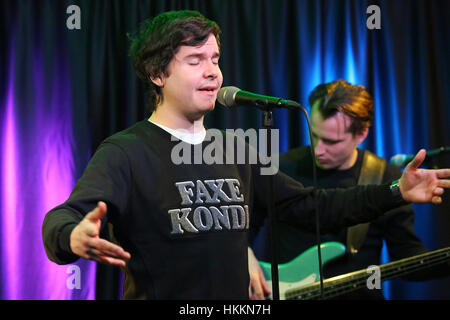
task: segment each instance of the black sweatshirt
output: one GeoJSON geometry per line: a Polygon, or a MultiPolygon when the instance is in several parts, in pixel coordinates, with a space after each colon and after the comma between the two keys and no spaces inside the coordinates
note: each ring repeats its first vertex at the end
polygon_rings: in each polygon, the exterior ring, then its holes
{"type": "MultiPolygon", "coordinates": [[[[260,164],[196,164],[173,164],[173,150],[180,150],[180,146],[194,153],[192,146],[179,141],[172,141],[170,134],[145,119],[129,128],[108,138],[100,145],[66,202],[48,212],[43,223],[43,237],[45,249],[49,259],[59,264],[71,263],[80,258],[70,250],[70,233],[89,211],[93,210],[99,201],[106,202],[108,209],[106,217],[113,230],[114,238],[132,257],[125,268],[124,299],[248,299],[249,280],[247,254],[247,231],[261,223],[265,217],[267,196],[267,176],[260,174],[260,164]]],[[[396,206],[388,185],[317,191],[322,230],[333,230],[374,219],[396,206]]],[[[279,171],[274,177],[274,197],[278,219],[305,230],[314,230],[314,188],[306,188],[279,171]]],[[[236,155],[244,143],[236,137],[234,146],[236,155]]],[[[211,147],[211,142],[206,139],[201,145],[203,149],[211,147]]],[[[244,144],[248,160],[249,147],[244,144]]],[[[219,139],[210,139],[220,144],[219,139]]]]}

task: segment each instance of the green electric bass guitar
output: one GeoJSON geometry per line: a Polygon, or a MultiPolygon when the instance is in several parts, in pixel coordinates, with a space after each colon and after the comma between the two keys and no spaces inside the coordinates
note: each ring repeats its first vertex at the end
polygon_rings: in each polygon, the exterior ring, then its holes
{"type": "MultiPolygon", "coordinates": [[[[283,264],[279,264],[278,268],[279,274],[279,288],[281,300],[300,300],[323,299],[330,299],[361,288],[368,286],[368,279],[372,274],[373,266],[369,269],[365,269],[323,280],[323,296],[321,295],[319,265],[318,260],[317,246],[314,246],[301,254],[290,262],[283,264]]],[[[388,280],[436,265],[450,261],[450,247],[429,252],[419,255],[399,260],[382,265],[375,266],[379,273],[380,282],[388,280]]],[[[321,245],[321,253],[323,265],[332,260],[342,256],[346,253],[346,248],[343,244],[336,242],[326,242],[321,245]]],[[[271,264],[259,261],[267,281],[271,285],[271,264]]]]}

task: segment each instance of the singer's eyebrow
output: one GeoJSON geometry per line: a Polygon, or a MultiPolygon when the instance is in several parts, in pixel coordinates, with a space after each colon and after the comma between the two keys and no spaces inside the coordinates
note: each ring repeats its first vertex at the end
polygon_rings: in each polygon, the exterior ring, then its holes
{"type": "MultiPolygon", "coordinates": [[[[203,53],[193,53],[184,57],[184,59],[197,58],[203,58],[207,57],[207,54],[203,53]]],[[[220,54],[219,52],[215,52],[212,56],[212,58],[220,58],[220,54]]]]}

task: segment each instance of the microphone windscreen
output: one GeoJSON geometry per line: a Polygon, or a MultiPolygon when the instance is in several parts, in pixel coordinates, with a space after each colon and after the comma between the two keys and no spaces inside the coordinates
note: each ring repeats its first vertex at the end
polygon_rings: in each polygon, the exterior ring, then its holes
{"type": "Polygon", "coordinates": [[[236,105],[234,97],[235,93],[240,90],[239,88],[232,86],[227,86],[229,87],[224,87],[220,89],[217,96],[217,100],[220,104],[224,106],[231,107],[236,105]]]}
{"type": "Polygon", "coordinates": [[[390,163],[400,167],[403,167],[407,161],[409,157],[403,154],[398,154],[390,158],[390,163]]]}

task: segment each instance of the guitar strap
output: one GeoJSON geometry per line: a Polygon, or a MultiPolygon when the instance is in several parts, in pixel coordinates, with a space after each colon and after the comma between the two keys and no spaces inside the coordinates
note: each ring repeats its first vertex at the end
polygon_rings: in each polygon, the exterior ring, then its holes
{"type": "MultiPolygon", "coordinates": [[[[359,178],[358,185],[364,185],[373,184],[377,185],[381,184],[385,169],[386,165],[386,160],[377,156],[369,151],[365,150],[363,157],[363,161],[359,178]]],[[[352,255],[356,254],[364,243],[369,226],[370,223],[364,223],[347,228],[347,249],[352,255]]]]}

